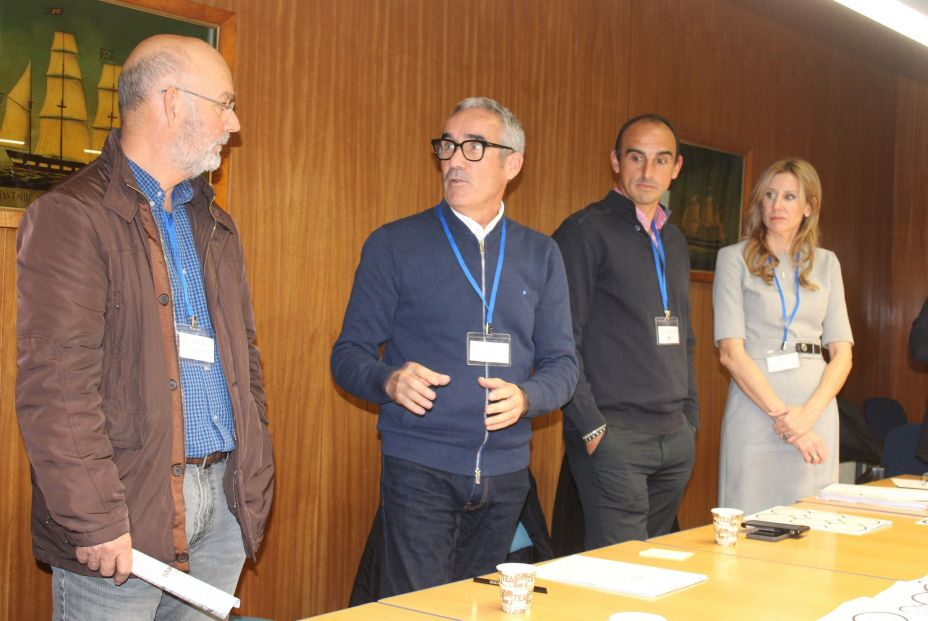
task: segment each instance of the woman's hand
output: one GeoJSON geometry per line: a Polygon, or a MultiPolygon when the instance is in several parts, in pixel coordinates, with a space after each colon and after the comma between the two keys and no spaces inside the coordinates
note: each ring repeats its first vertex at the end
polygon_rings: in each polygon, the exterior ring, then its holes
{"type": "Polygon", "coordinates": [[[798,438],[810,432],[818,418],[819,413],[811,410],[805,406],[790,405],[783,411],[769,414],[774,418],[774,431],[786,442],[792,442],[793,438],[798,438]]]}
{"type": "Polygon", "coordinates": [[[820,437],[815,433],[810,431],[803,435],[792,439],[789,443],[797,449],[801,454],[805,462],[811,464],[820,464],[824,463],[828,455],[828,449],[820,437]]]}

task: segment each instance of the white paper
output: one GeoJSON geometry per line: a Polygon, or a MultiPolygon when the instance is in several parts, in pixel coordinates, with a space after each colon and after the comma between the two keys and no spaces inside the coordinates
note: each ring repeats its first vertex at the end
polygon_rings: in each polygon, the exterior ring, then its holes
{"type": "Polygon", "coordinates": [[[892,507],[928,511],[928,490],[907,489],[865,485],[838,484],[830,484],[818,493],[817,498],[859,504],[892,507]]]}
{"type": "Polygon", "coordinates": [[[896,487],[903,488],[924,490],[928,490],[928,481],[913,479],[891,478],[891,480],[896,487]]]}
{"type": "Polygon", "coordinates": [[[873,517],[869,517],[793,507],[777,506],[746,517],[745,520],[755,520],[780,523],[791,525],[804,525],[813,530],[818,531],[861,536],[885,528],[892,526],[892,521],[873,517]]]}
{"type": "Polygon", "coordinates": [[[473,340],[469,342],[470,347],[469,360],[478,363],[486,363],[508,365],[510,364],[510,347],[509,343],[473,340]]]}
{"type": "Polygon", "coordinates": [[[240,605],[239,599],[211,585],[185,573],[177,570],[133,548],[132,574],[154,586],[174,595],[195,606],[207,612],[223,619],[227,618],[232,608],[240,605]]]}
{"type": "Polygon", "coordinates": [[[843,603],[829,614],[819,618],[819,621],[850,621],[857,620],[920,621],[928,618],[925,614],[928,601],[928,575],[919,580],[899,581],[874,597],[860,597],[843,603]]]}
{"type": "Polygon", "coordinates": [[[579,555],[574,555],[553,561],[538,568],[537,578],[605,590],[621,594],[645,597],[657,597],[688,586],[706,581],[706,575],[622,562],[601,559],[579,555]]]}
{"type": "Polygon", "coordinates": [[[215,350],[213,338],[206,336],[179,331],[177,332],[178,342],[178,353],[179,357],[214,364],[214,354],[215,350]]]}
{"type": "Polygon", "coordinates": [[[676,550],[669,550],[661,548],[650,548],[640,552],[638,556],[649,558],[654,558],[666,560],[675,560],[680,561],[685,560],[692,556],[695,553],[676,550]]]}

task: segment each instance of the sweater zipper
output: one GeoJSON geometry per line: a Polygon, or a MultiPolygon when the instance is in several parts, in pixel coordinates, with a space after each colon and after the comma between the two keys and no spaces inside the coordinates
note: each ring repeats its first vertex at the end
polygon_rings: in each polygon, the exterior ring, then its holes
{"type": "MultiPolygon", "coordinates": [[[[476,454],[475,473],[475,485],[481,485],[481,471],[480,467],[483,449],[488,441],[488,431],[484,422],[484,435],[483,440],[476,454]]],[[[486,272],[485,239],[480,239],[478,243],[481,261],[481,290],[486,300],[486,272]]],[[[486,304],[481,303],[482,319],[481,325],[486,335],[488,329],[487,322],[487,311],[486,304]]],[[[486,409],[489,403],[489,389],[485,389],[484,418],[486,409]]],[[[485,377],[489,377],[489,364],[485,362],[485,377]]]]}

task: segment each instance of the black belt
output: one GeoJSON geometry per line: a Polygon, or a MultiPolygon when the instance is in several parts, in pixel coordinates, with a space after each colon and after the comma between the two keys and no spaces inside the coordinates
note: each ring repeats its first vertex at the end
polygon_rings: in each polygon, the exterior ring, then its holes
{"type": "Polygon", "coordinates": [[[207,469],[214,464],[225,460],[230,453],[228,452],[215,452],[204,457],[186,457],[186,464],[202,466],[203,469],[207,469]]]}
{"type": "Polygon", "coordinates": [[[821,345],[815,343],[807,342],[800,342],[795,344],[795,351],[802,354],[808,354],[819,355],[822,353],[822,349],[821,345]]]}

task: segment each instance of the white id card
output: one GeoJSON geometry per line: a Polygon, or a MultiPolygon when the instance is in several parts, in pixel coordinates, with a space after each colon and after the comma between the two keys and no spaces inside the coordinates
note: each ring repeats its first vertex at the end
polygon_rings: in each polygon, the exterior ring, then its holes
{"type": "Polygon", "coordinates": [[[799,368],[800,364],[799,354],[794,351],[783,353],[771,352],[767,354],[766,360],[768,372],[773,373],[799,368]]]}
{"type": "Polygon", "coordinates": [[[655,323],[657,339],[658,346],[675,345],[680,344],[679,323],[678,318],[674,317],[655,317],[655,323]]]}
{"type": "Polygon", "coordinates": [[[177,339],[178,354],[180,358],[194,360],[211,364],[215,362],[214,354],[215,350],[214,343],[214,339],[202,333],[191,325],[177,324],[175,328],[177,339]]]}
{"type": "Polygon", "coordinates": [[[467,364],[473,366],[482,366],[486,365],[506,367],[511,366],[511,335],[503,333],[488,335],[481,332],[468,332],[467,337],[467,364]]]}

